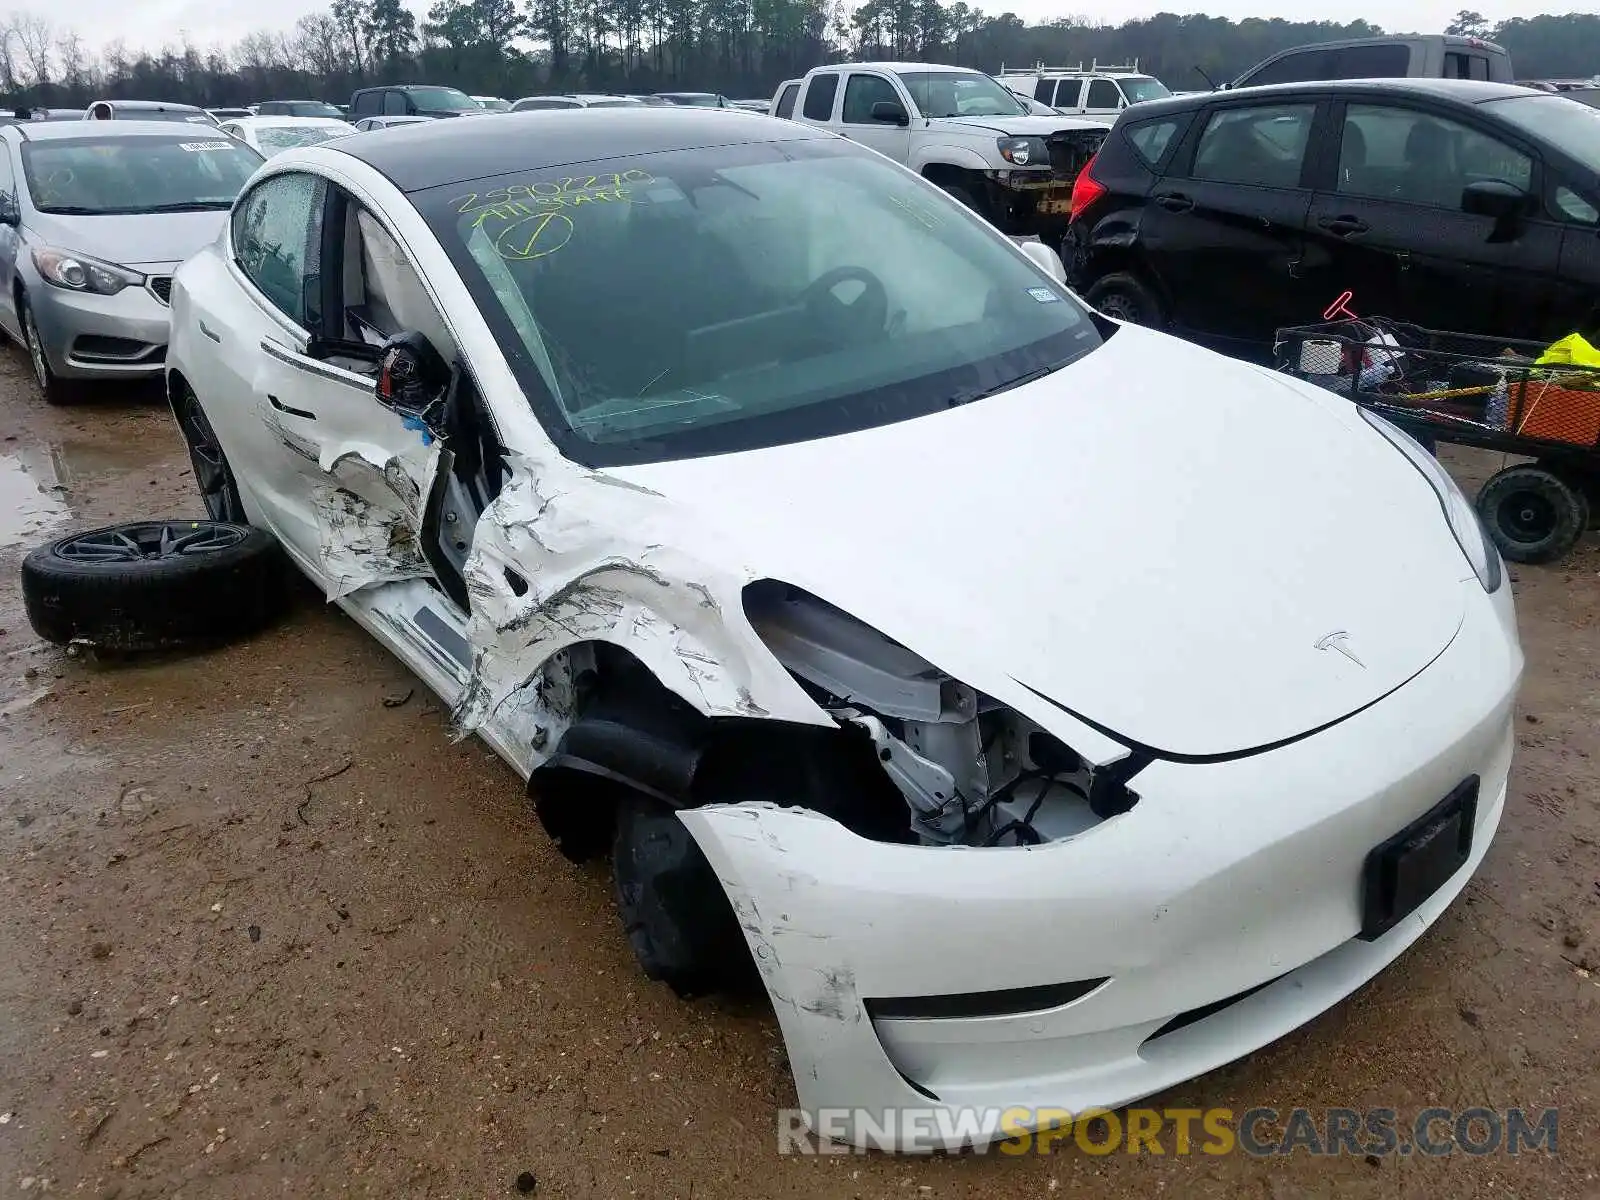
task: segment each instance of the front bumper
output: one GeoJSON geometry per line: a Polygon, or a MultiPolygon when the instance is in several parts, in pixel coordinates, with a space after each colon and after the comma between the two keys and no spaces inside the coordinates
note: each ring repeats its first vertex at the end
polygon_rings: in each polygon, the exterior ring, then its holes
{"type": "Polygon", "coordinates": [[[1064,237],[1070,217],[1070,203],[1075,177],[1069,178],[1056,171],[996,170],[986,172],[989,210],[995,223],[1005,233],[1016,236],[1036,235],[1053,242],[1064,237]]]}
{"type": "Polygon", "coordinates": [[[802,1108],[813,1127],[861,1145],[889,1128],[899,1149],[923,1149],[956,1143],[1004,1137],[1028,1124],[983,1129],[1007,1109],[1114,1109],[1233,1060],[1287,1033],[1369,980],[1431,925],[1477,869],[1499,825],[1512,751],[1512,711],[1523,664],[1507,585],[1491,599],[1472,581],[1476,596],[1454,641],[1428,669],[1376,705],[1312,737],[1268,753],[1216,764],[1155,763],[1134,779],[1139,805],[1074,838],[1033,848],[939,849],[868,842],[814,812],[747,805],[702,808],[681,814],[727,889],[771,996],[786,1042],[802,1108]],[[1426,811],[1472,773],[1482,780],[1471,858],[1436,894],[1377,941],[1359,942],[1361,869],[1367,851],[1426,811]],[[1108,982],[1056,1008],[977,1016],[872,1019],[865,1001],[1037,988],[1103,978],[1108,982]],[[884,1114],[946,1112],[946,1122],[889,1123],[884,1114]]]}
{"type": "MultiPolygon", "coordinates": [[[[67,290],[36,280],[28,293],[46,357],[53,372],[61,378],[106,379],[159,376],[163,371],[170,326],[170,310],[148,286],[130,286],[111,296],[67,290]]],[[[154,278],[171,277],[168,271],[154,278]]]]}

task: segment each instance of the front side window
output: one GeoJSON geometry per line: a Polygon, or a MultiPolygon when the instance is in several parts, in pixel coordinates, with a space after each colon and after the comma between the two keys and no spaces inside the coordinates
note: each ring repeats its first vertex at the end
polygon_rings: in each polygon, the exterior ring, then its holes
{"type": "Polygon", "coordinates": [[[807,88],[803,108],[803,115],[807,120],[824,121],[831,119],[839,76],[831,72],[813,76],[807,88]]]}
{"type": "Polygon", "coordinates": [[[1342,193],[1452,209],[1460,208],[1463,190],[1470,182],[1502,181],[1527,192],[1532,186],[1533,159],[1503,142],[1457,122],[1422,111],[1374,105],[1350,105],[1347,111],[1337,187],[1342,193]]]}
{"type": "Polygon", "coordinates": [[[406,95],[402,92],[390,90],[384,94],[383,105],[383,114],[388,115],[406,115],[408,111],[406,95]]]}
{"type": "Polygon", "coordinates": [[[300,101],[284,105],[287,115],[310,118],[342,119],[343,115],[336,106],[324,102],[300,101]]]}
{"type": "Polygon", "coordinates": [[[973,71],[902,72],[896,73],[923,117],[933,118],[1028,115],[1020,99],[992,77],[973,71]]]}
{"type": "Polygon", "coordinates": [[[213,127],[208,130],[176,131],[171,135],[104,138],[90,137],[28,142],[22,148],[22,161],[28,194],[35,209],[45,213],[97,215],[227,210],[263,159],[256,152],[213,127]]]}
{"type": "Polygon", "coordinates": [[[1057,89],[1055,94],[1054,107],[1061,108],[1078,108],[1082,81],[1075,79],[1058,80],[1057,89]]]}
{"type": "Polygon", "coordinates": [[[275,307],[304,329],[316,324],[322,219],[326,184],[320,177],[302,173],[285,173],[261,182],[237,207],[232,216],[231,239],[234,256],[241,270],[275,307]]]}
{"type": "Polygon", "coordinates": [[[366,91],[355,96],[352,108],[352,114],[372,115],[381,112],[382,93],[373,91],[366,91]]]}
{"type": "Polygon", "coordinates": [[[418,111],[437,111],[470,112],[480,111],[478,105],[466,94],[454,88],[422,86],[409,89],[409,96],[418,111]]]}
{"type": "Polygon", "coordinates": [[[1088,93],[1083,107],[1092,110],[1118,110],[1121,105],[1121,96],[1114,81],[1106,79],[1094,79],[1089,82],[1088,93]]]}
{"type": "Polygon", "coordinates": [[[432,189],[414,198],[471,289],[544,425],[567,456],[591,465],[654,461],[805,440],[930,414],[1031,372],[1052,368],[1096,348],[1101,337],[1080,304],[1022,258],[975,215],[873,152],[852,143],[818,139],[683,150],[516,173],[432,189]]]}
{"type": "Polygon", "coordinates": [[[787,119],[792,117],[795,104],[799,90],[799,84],[792,84],[785,86],[781,91],[775,109],[775,115],[780,118],[787,119]]]}
{"type": "Polygon", "coordinates": [[[860,74],[852,74],[847,82],[842,110],[842,120],[847,123],[866,124],[879,124],[873,119],[872,110],[874,103],[887,102],[900,105],[901,101],[892,84],[880,76],[860,74]]]}
{"type": "Polygon", "coordinates": [[[1208,181],[1285,188],[1299,187],[1302,168],[1315,114],[1314,104],[1287,104],[1277,105],[1221,108],[1212,113],[1199,141],[1192,173],[1194,178],[1208,181]]]}

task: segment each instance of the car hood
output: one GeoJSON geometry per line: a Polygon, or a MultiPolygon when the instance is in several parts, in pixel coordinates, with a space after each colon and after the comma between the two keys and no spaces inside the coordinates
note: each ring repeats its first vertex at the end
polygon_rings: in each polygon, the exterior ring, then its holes
{"type": "Polygon", "coordinates": [[[141,269],[173,266],[214,241],[228,220],[227,209],[196,212],[89,216],[31,215],[26,224],[35,241],[105,261],[141,269]]]}
{"type": "Polygon", "coordinates": [[[1083,359],[1038,381],[946,412],[846,435],[748,452],[609,470],[684,506],[689,525],[735,547],[746,573],[798,585],[853,614],[981,691],[1026,688],[1125,742],[1174,757],[1231,755],[1272,745],[1334,722],[1380,699],[1427,666],[1451,642],[1463,618],[1472,570],[1450,533],[1430,484],[1344,399],[1129,325],[1083,359]]]}
{"type": "Polygon", "coordinates": [[[1079,117],[1059,116],[1036,116],[1027,115],[1014,117],[986,116],[934,118],[930,120],[930,128],[962,132],[984,132],[1002,136],[1046,136],[1064,130],[1092,130],[1104,132],[1105,128],[1103,124],[1079,117]]]}

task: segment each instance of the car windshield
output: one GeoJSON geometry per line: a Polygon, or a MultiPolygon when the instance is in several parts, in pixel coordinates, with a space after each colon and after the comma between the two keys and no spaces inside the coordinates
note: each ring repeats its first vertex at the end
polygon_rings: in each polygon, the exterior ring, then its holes
{"type": "Polygon", "coordinates": [[[588,107],[593,108],[618,107],[634,107],[641,106],[639,101],[626,98],[593,100],[588,103],[588,107]]]}
{"type": "Polygon", "coordinates": [[[683,150],[513,173],[431,189],[415,199],[462,272],[543,423],[568,457],[593,466],[664,460],[804,440],[924,416],[1056,368],[1100,345],[1098,329],[1072,295],[1033,266],[979,217],[877,154],[844,141],[804,139],[683,150]]]}
{"type": "Polygon", "coordinates": [[[916,103],[918,112],[927,117],[1019,117],[1027,115],[1028,109],[1000,82],[976,71],[899,71],[900,80],[916,103]]]}
{"type": "Polygon", "coordinates": [[[442,87],[412,87],[406,91],[418,110],[437,111],[455,111],[460,112],[481,111],[479,105],[468,95],[454,88],[442,87]]]}
{"type": "Polygon", "coordinates": [[[343,115],[334,104],[322,102],[293,102],[288,106],[293,116],[337,119],[342,119],[343,115]]]}
{"type": "Polygon", "coordinates": [[[499,112],[509,111],[511,102],[497,98],[485,97],[476,99],[477,104],[486,111],[499,112]]]}
{"type": "Polygon", "coordinates": [[[21,147],[24,176],[33,206],[42,213],[101,215],[227,209],[263,159],[252,148],[214,133],[210,140],[188,140],[159,136],[91,137],[27,142],[21,147]]]}
{"type": "Polygon", "coordinates": [[[1124,77],[1119,81],[1123,92],[1130,104],[1139,103],[1166,98],[1173,94],[1163,83],[1152,77],[1124,77]]]}
{"type": "Polygon", "coordinates": [[[332,126],[296,126],[283,125],[257,127],[256,140],[264,151],[270,152],[317,144],[350,133],[351,129],[332,126]]]}
{"type": "Polygon", "coordinates": [[[674,94],[667,97],[672,102],[685,106],[708,107],[719,107],[719,97],[713,94],[674,94]]]}
{"type": "Polygon", "coordinates": [[[1565,96],[1545,93],[1492,101],[1481,106],[1485,112],[1498,116],[1530,135],[1556,147],[1591,171],[1600,173],[1600,111],[1588,104],[1574,101],[1565,96]]]}

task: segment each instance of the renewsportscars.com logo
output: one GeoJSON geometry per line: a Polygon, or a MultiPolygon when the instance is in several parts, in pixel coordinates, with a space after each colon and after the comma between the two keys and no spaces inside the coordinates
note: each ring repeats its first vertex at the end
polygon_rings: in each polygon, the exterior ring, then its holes
{"type": "Polygon", "coordinates": [[[1558,1109],[1427,1108],[1406,1119],[1394,1108],[1279,1109],[1260,1107],[1238,1113],[1226,1108],[1131,1108],[1117,1111],[1091,1110],[1078,1114],[1059,1108],[954,1109],[932,1106],[879,1109],[819,1109],[813,1132],[800,1109],[780,1109],[777,1128],[779,1154],[839,1154],[944,1149],[1008,1155],[1043,1154],[1073,1148],[1085,1154],[1224,1155],[1240,1153],[1256,1157],[1291,1155],[1420,1156],[1558,1153],[1558,1109]]]}

